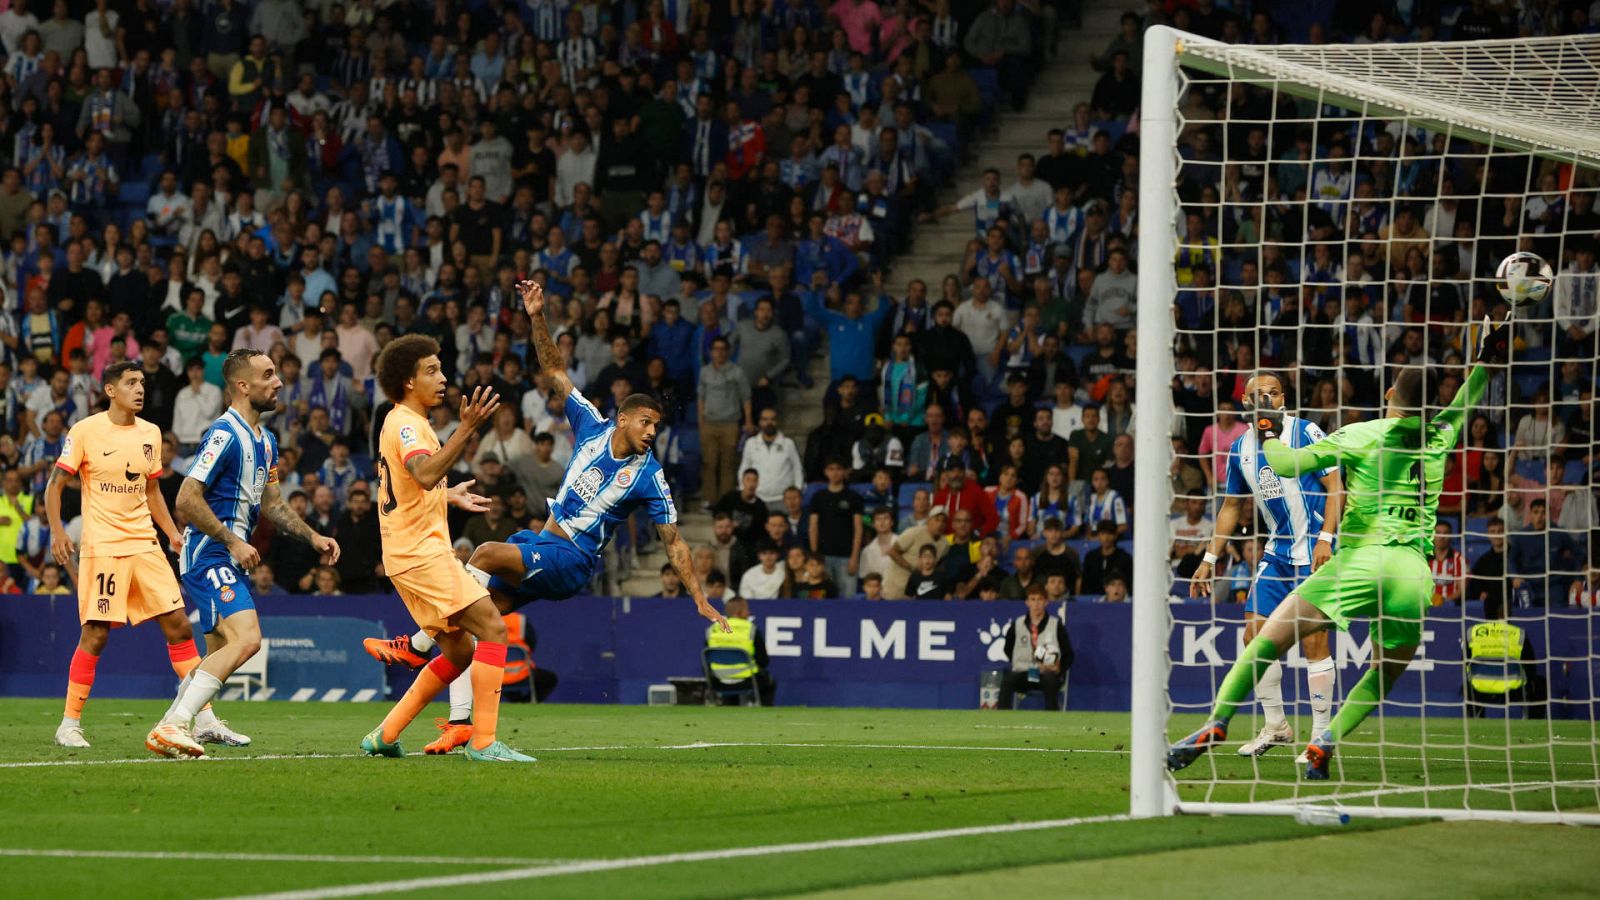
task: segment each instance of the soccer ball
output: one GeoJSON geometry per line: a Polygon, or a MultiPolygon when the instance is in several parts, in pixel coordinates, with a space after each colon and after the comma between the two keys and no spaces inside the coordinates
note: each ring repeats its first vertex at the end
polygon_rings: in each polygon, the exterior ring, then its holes
{"type": "Polygon", "coordinates": [[[1496,272],[1496,287],[1502,297],[1514,308],[1527,306],[1537,303],[1547,295],[1553,282],[1553,273],[1550,265],[1535,253],[1520,251],[1508,256],[1501,261],[1496,272]]]}

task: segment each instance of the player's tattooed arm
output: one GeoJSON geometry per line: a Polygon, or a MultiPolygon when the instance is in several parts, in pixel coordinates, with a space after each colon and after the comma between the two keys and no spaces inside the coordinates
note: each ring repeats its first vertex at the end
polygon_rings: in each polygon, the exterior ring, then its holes
{"type": "Polygon", "coordinates": [[[694,571],[691,550],[675,524],[657,524],[657,531],[668,556],[669,562],[694,601],[699,614],[711,621],[720,624],[725,632],[731,631],[724,617],[709,603],[694,571]]]}
{"type": "Polygon", "coordinates": [[[524,281],[517,285],[523,300],[525,310],[532,322],[532,338],[541,371],[550,381],[551,395],[564,399],[573,391],[573,385],[567,373],[567,363],[550,332],[544,312],[545,297],[541,286],[531,281],[524,281]]]}
{"type": "Polygon", "coordinates": [[[191,527],[227,547],[235,563],[242,569],[249,570],[259,563],[259,552],[251,545],[226,528],[211,509],[204,497],[204,484],[197,479],[186,477],[180,486],[176,503],[177,509],[191,527]]]}
{"type": "Polygon", "coordinates": [[[296,513],[284,497],[278,483],[269,483],[264,489],[261,506],[261,514],[274,524],[279,533],[309,545],[320,554],[323,564],[334,565],[340,556],[340,548],[333,538],[318,533],[296,513]]]}

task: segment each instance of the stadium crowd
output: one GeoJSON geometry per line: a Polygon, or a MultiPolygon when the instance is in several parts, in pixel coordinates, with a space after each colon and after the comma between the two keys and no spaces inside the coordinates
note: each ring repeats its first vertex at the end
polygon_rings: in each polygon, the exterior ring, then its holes
{"type": "MultiPolygon", "coordinates": [[[[0,180],[0,393],[0,560],[11,564],[9,590],[68,591],[52,563],[40,495],[68,426],[104,405],[96,376],[113,359],[138,359],[147,375],[146,417],[164,429],[162,485],[170,504],[200,434],[223,406],[221,360],[236,346],[271,353],[286,382],[275,417],[289,502],[346,549],[336,568],[259,527],[258,593],[382,591],[368,427],[381,402],[371,364],[387,340],[416,331],[438,339],[454,386],[492,385],[508,401],[452,478],[475,478],[494,508],[453,528],[468,547],[541,522],[572,448],[560,402],[545,397],[514,283],[533,278],[562,299],[549,314],[573,379],[607,412],[632,391],[652,393],[669,412],[657,449],[678,493],[713,512],[713,542],[696,549],[694,565],[713,597],[1021,598],[1039,580],[1050,597],[1126,601],[1132,585],[1133,440],[1140,32],[1156,20],[1234,41],[1479,37],[1498,9],[1478,1],[1446,25],[1421,12],[1291,22],[1260,11],[1247,20],[1211,2],[1148,4],[1101,53],[1066,46],[1103,72],[1091,97],[1009,172],[989,171],[953,205],[935,199],[1004,100],[1017,108],[1075,6],[1050,0],[674,2],[378,3],[54,3],[48,14],[15,0],[1,16],[0,145],[13,151],[0,180]],[[952,216],[972,222],[972,241],[951,272],[889,272],[917,222],[952,216]],[[825,351],[824,423],[806,435],[785,435],[785,407],[825,351]]],[[[1283,373],[1291,403],[1327,429],[1374,413],[1387,364],[1436,364],[1440,404],[1454,394],[1467,325],[1494,304],[1483,277],[1513,245],[1530,244],[1565,273],[1542,323],[1518,326],[1526,369],[1502,375],[1450,476],[1452,543],[1441,543],[1441,600],[1476,599],[1509,583],[1523,604],[1595,603],[1593,449],[1597,213],[1587,176],[1367,119],[1276,125],[1307,113],[1258,90],[1194,90],[1185,111],[1183,201],[1171,471],[1173,596],[1186,596],[1242,409],[1244,381],[1260,366],[1283,373]]],[[[1244,534],[1217,569],[1218,598],[1236,600],[1260,546],[1244,534]]],[[[1537,33],[1587,26],[1544,3],[1520,25],[1537,33]]],[[[638,528],[608,560],[612,586],[649,531],[638,528]]],[[[453,431],[454,398],[434,412],[441,438],[453,431]]],[[[664,570],[662,595],[683,590],[664,570]]]]}

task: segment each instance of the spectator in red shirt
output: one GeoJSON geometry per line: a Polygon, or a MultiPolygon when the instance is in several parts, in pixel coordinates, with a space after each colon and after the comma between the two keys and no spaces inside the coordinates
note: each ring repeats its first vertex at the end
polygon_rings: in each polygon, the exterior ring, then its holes
{"type": "Polygon", "coordinates": [[[935,495],[934,504],[945,508],[952,516],[959,510],[968,510],[972,512],[975,533],[981,537],[993,534],[1000,523],[993,501],[975,479],[969,479],[962,463],[954,459],[946,461],[942,479],[942,486],[935,495]]]}

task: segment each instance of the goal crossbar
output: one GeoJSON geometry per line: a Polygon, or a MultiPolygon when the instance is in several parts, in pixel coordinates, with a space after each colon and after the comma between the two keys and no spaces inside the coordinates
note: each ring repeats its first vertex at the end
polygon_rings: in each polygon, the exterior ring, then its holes
{"type": "Polygon", "coordinates": [[[1406,118],[1413,126],[1444,132],[1511,151],[1535,153],[1600,168],[1600,34],[1504,40],[1358,45],[1229,45],[1174,31],[1175,41],[1169,49],[1182,65],[1242,82],[1268,84],[1287,94],[1372,114],[1406,118]]]}

